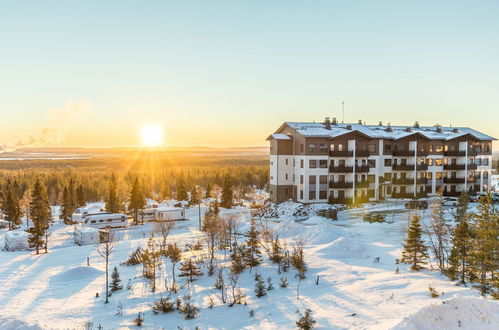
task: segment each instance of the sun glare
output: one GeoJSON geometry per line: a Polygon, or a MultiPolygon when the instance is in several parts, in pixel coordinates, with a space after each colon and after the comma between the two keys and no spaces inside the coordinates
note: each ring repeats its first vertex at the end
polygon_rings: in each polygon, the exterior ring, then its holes
{"type": "Polygon", "coordinates": [[[163,129],[161,126],[152,124],[150,125],[144,125],[141,130],[141,135],[142,145],[146,147],[150,147],[159,146],[163,143],[163,129]]]}

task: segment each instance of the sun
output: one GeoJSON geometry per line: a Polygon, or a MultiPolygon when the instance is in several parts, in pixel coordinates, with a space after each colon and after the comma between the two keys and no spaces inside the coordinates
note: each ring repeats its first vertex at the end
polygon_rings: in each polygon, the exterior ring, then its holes
{"type": "Polygon", "coordinates": [[[159,146],[163,143],[163,129],[160,125],[150,124],[148,125],[144,125],[141,130],[140,136],[141,136],[142,145],[146,147],[150,147],[159,146]]]}

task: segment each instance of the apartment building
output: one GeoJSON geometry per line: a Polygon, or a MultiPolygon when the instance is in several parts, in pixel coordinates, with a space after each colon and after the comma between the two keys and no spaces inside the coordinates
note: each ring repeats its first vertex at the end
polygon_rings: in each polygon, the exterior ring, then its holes
{"type": "Polygon", "coordinates": [[[270,143],[270,186],[271,200],[275,202],[290,200],[306,203],[355,203],[380,200],[388,198],[419,198],[433,196],[440,190],[444,196],[459,196],[463,190],[473,194],[489,190],[491,182],[492,158],[492,141],[497,139],[472,129],[464,127],[420,126],[417,122],[411,126],[371,125],[342,123],[326,118],[325,122],[286,122],[267,138],[270,143]]]}

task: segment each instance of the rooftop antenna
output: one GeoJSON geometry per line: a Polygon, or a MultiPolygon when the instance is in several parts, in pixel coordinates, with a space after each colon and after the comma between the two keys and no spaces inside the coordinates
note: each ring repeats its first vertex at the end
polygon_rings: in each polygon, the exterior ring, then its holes
{"type": "Polygon", "coordinates": [[[344,123],[344,101],[342,101],[342,123],[344,123]]]}

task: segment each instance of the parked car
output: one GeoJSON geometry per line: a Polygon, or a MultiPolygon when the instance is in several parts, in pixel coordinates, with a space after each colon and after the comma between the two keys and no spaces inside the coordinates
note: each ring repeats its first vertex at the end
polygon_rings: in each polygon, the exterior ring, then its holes
{"type": "Polygon", "coordinates": [[[428,202],[424,200],[411,200],[405,204],[405,208],[408,209],[427,209],[428,207],[428,202]]]}
{"type": "Polygon", "coordinates": [[[445,197],[444,199],[443,197],[442,204],[443,206],[447,206],[454,207],[458,205],[458,199],[454,197],[445,197]]]}

